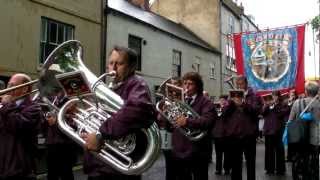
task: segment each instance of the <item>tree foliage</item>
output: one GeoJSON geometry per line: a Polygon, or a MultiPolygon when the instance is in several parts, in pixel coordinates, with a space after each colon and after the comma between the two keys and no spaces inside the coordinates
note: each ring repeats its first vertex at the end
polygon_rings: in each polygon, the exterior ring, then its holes
{"type": "Polygon", "coordinates": [[[320,15],[319,15],[315,17],[314,17],[311,22],[312,28],[312,29],[317,30],[319,30],[320,24],[320,15]]]}

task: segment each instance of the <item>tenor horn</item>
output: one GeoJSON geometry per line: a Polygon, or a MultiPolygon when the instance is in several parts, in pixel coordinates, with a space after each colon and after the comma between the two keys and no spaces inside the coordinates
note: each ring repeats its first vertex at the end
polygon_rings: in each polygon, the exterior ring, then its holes
{"type": "MultiPolygon", "coordinates": [[[[44,100],[58,112],[57,120],[58,126],[62,132],[68,136],[80,145],[84,147],[85,141],[80,137],[81,133],[85,132],[89,133],[98,132],[99,128],[103,122],[108,120],[114,112],[116,112],[123,106],[124,102],[121,97],[111,90],[101,79],[97,77],[83,64],[82,57],[83,49],[79,41],[72,40],[63,43],[56,48],[48,57],[43,66],[43,68],[40,92],[44,100]],[[90,88],[90,93],[81,96],[81,98],[77,95],[69,100],[59,109],[49,100],[53,93],[61,90],[61,83],[59,77],[68,78],[68,74],[77,74],[73,72],[80,72],[86,81],[86,83],[90,88]],[[73,120],[73,125],[70,127],[68,118],[73,120]]],[[[96,157],[110,166],[114,169],[126,175],[140,174],[147,170],[156,160],[160,151],[160,134],[157,126],[154,122],[150,127],[141,129],[129,135],[116,140],[112,139],[106,139],[103,144],[101,150],[97,152],[92,152],[96,157]],[[141,149],[145,150],[140,153],[141,149]]]]}
{"type": "MultiPolygon", "coordinates": [[[[194,111],[191,107],[184,102],[184,93],[182,88],[170,83],[171,78],[169,78],[160,85],[157,95],[163,98],[156,104],[156,108],[159,113],[170,123],[174,125],[177,118],[181,116],[184,116],[188,118],[195,118],[200,117],[200,115],[194,111]]],[[[178,127],[178,130],[185,136],[192,141],[197,141],[201,139],[205,136],[207,132],[199,129],[193,129],[186,127],[178,127]]]]}

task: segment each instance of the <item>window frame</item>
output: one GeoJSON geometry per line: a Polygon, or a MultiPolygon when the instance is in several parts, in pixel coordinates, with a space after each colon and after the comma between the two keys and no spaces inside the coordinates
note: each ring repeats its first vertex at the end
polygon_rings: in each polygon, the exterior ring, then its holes
{"type": "Polygon", "coordinates": [[[234,72],[238,72],[236,71],[235,56],[235,52],[234,45],[232,40],[227,39],[228,43],[227,41],[226,48],[226,69],[230,70],[234,72]]]}
{"type": "Polygon", "coordinates": [[[131,49],[135,50],[137,54],[138,57],[137,62],[138,60],[137,64],[136,71],[140,71],[141,73],[142,69],[142,44],[143,38],[140,37],[132,34],[129,34],[128,37],[128,47],[131,49]],[[130,40],[132,39],[141,41],[140,42],[140,47],[138,52],[135,48],[131,47],[130,46],[130,40]]]}
{"type": "Polygon", "coordinates": [[[215,76],[216,73],[215,68],[216,66],[214,62],[213,62],[211,63],[210,64],[209,75],[210,79],[216,79],[216,74],[215,76]]]}
{"type": "Polygon", "coordinates": [[[181,77],[182,71],[182,51],[176,50],[178,49],[173,49],[172,52],[172,59],[171,70],[171,74],[174,78],[175,76],[177,77],[181,77]],[[178,60],[177,64],[175,61],[176,60],[178,60]],[[176,57],[180,57],[177,59],[176,58],[176,57]],[[174,73],[176,72],[177,74],[174,73]],[[174,68],[175,66],[175,70],[174,68]],[[177,55],[179,56],[176,56],[177,55]]]}
{"type": "Polygon", "coordinates": [[[40,42],[39,59],[38,61],[39,65],[42,65],[51,52],[60,44],[68,40],[70,40],[74,39],[75,33],[75,26],[67,23],[66,23],[46,17],[42,16],[41,15],[40,35],[40,42]],[[56,26],[55,38],[55,42],[52,42],[51,31],[51,25],[52,25],[55,24],[56,26]],[[61,28],[62,26],[63,30],[62,35],[59,35],[59,28],[61,28]],[[63,36],[61,42],[59,42],[59,36],[63,36]],[[71,32],[70,38],[69,35],[70,32],[71,32]],[[69,33],[68,30],[70,30],[70,31],[69,33]],[[52,48],[52,50],[49,49],[52,48]]]}
{"type": "Polygon", "coordinates": [[[231,34],[235,32],[235,19],[231,14],[228,19],[228,33],[231,34]]]}

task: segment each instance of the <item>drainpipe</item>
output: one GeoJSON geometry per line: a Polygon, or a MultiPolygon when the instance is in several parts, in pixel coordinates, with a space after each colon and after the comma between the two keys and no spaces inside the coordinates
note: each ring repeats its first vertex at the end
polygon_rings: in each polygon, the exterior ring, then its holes
{"type": "Polygon", "coordinates": [[[101,0],[101,22],[100,43],[100,55],[101,59],[100,64],[100,74],[101,74],[105,73],[106,61],[106,43],[107,38],[106,34],[107,24],[107,17],[106,19],[107,13],[105,13],[108,7],[108,0],[101,0]]]}
{"type": "Polygon", "coordinates": [[[220,41],[219,48],[221,52],[220,57],[220,95],[224,94],[223,93],[224,86],[223,77],[223,57],[222,44],[223,42],[222,38],[223,40],[222,25],[222,15],[221,11],[222,3],[223,2],[219,1],[219,15],[220,31],[219,29],[220,37],[220,41]]]}

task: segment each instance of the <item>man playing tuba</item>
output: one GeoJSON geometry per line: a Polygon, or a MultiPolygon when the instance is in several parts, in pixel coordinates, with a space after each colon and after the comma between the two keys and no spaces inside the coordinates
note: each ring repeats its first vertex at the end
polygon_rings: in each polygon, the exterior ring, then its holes
{"type": "MultiPolygon", "coordinates": [[[[115,77],[113,82],[115,85],[113,89],[124,100],[124,104],[121,109],[112,115],[112,117],[105,121],[101,126],[98,133],[85,134],[83,137],[86,142],[86,149],[95,151],[99,149],[103,138],[114,139],[122,137],[142,128],[145,128],[150,126],[155,118],[155,113],[151,98],[150,92],[146,82],[140,77],[135,74],[135,69],[137,65],[137,54],[132,50],[128,48],[116,46],[110,51],[107,68],[109,72],[115,71],[115,77]]],[[[84,157],[84,170],[88,175],[88,180],[96,180],[105,179],[112,180],[116,179],[133,180],[137,180],[141,179],[141,175],[131,176],[121,174],[97,159],[92,154],[87,151],[84,157]]]]}

